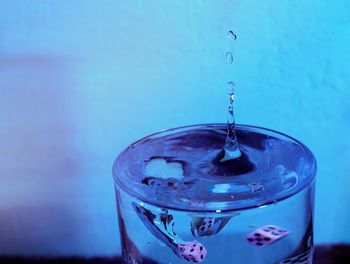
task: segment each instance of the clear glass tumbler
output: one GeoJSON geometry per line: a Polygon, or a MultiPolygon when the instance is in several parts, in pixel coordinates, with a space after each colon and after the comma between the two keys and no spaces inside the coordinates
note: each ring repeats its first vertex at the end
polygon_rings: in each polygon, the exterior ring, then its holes
{"type": "Polygon", "coordinates": [[[146,137],[132,144],[120,154],[114,162],[113,171],[115,184],[123,263],[233,263],[237,264],[254,263],[268,264],[289,263],[312,263],[313,249],[313,217],[316,164],[315,158],[308,148],[299,141],[276,131],[258,127],[243,125],[237,125],[235,129],[242,156],[236,160],[222,161],[222,155],[227,129],[227,124],[204,124],[170,129],[146,137]]]}

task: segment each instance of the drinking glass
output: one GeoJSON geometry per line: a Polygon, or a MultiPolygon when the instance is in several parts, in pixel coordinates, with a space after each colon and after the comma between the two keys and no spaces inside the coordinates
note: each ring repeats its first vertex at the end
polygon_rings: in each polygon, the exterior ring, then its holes
{"type": "Polygon", "coordinates": [[[264,128],[246,125],[235,125],[238,144],[243,156],[235,160],[223,161],[222,155],[227,129],[227,124],[202,124],[170,129],[150,135],[128,146],[116,159],[113,166],[123,263],[216,263],[257,263],[266,264],[289,263],[312,263],[313,249],[313,222],[316,161],[310,150],[298,140],[279,132],[264,128]]]}

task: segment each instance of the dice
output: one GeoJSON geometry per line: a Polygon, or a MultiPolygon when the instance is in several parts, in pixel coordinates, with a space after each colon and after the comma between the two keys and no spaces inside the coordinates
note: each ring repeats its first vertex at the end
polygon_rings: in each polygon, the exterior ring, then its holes
{"type": "Polygon", "coordinates": [[[184,241],[179,237],[176,234],[174,230],[174,220],[173,216],[169,214],[165,211],[162,211],[159,215],[153,213],[148,209],[144,208],[144,207],[133,202],[132,206],[142,222],[152,235],[159,240],[167,245],[180,258],[192,262],[201,262],[205,259],[207,252],[204,246],[200,243],[196,241],[192,241],[188,242],[184,241]]]}
{"type": "Polygon", "coordinates": [[[158,220],[158,216],[150,211],[150,210],[144,207],[133,202],[132,205],[135,211],[144,225],[150,232],[152,235],[160,241],[164,243],[171,248],[175,246],[175,248],[177,244],[174,240],[175,238],[160,225],[157,224],[159,224],[158,220]]]}
{"type": "Polygon", "coordinates": [[[272,225],[268,225],[263,227],[262,227],[248,234],[246,238],[247,242],[252,245],[259,247],[264,247],[273,243],[280,239],[290,233],[289,232],[289,231],[280,227],[272,225]]]}
{"type": "Polygon", "coordinates": [[[205,217],[207,218],[199,217],[193,217],[191,224],[191,230],[192,234],[196,237],[209,236],[216,235],[219,231],[223,229],[223,228],[231,218],[232,216],[230,217],[215,217],[217,218],[211,217],[205,217]]]}
{"type": "Polygon", "coordinates": [[[279,262],[279,264],[295,263],[300,264],[311,264],[312,254],[311,250],[308,250],[303,253],[293,257],[285,259],[279,262]]]}
{"type": "Polygon", "coordinates": [[[215,218],[204,218],[200,217],[194,219],[191,224],[191,230],[193,235],[197,237],[204,236],[209,236],[215,234],[218,227],[217,223],[215,223],[215,218]]]}
{"type": "Polygon", "coordinates": [[[196,241],[189,241],[191,242],[187,242],[179,243],[177,246],[177,250],[176,254],[182,259],[186,260],[190,262],[198,263],[203,262],[207,254],[207,251],[204,246],[200,243],[196,241]]]}

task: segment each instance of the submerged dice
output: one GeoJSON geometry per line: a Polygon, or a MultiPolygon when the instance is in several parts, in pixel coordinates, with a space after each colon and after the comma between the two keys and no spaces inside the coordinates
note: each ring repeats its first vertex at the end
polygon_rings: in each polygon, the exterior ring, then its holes
{"type": "Polygon", "coordinates": [[[197,237],[204,236],[209,236],[217,233],[219,227],[217,222],[215,222],[215,218],[204,218],[200,217],[200,218],[194,218],[191,224],[191,230],[193,235],[197,237]]]}
{"type": "Polygon", "coordinates": [[[174,220],[173,216],[169,214],[165,211],[159,214],[152,213],[149,209],[147,209],[140,205],[133,203],[133,207],[142,222],[152,235],[159,240],[167,245],[179,258],[192,262],[201,262],[206,258],[207,251],[204,246],[200,243],[196,241],[191,241],[187,242],[178,237],[174,231],[174,220]]]}
{"type": "Polygon", "coordinates": [[[233,215],[229,217],[205,217],[207,218],[201,217],[193,217],[191,224],[191,230],[192,234],[196,237],[209,236],[216,235],[219,231],[223,229],[223,228],[231,218],[232,217],[236,215],[233,215]]]}
{"type": "Polygon", "coordinates": [[[192,242],[187,242],[179,243],[177,246],[178,251],[177,254],[180,258],[185,259],[185,260],[197,263],[204,261],[205,258],[207,254],[207,251],[204,246],[200,243],[196,241],[190,241],[192,242]]]}
{"type": "Polygon", "coordinates": [[[279,264],[295,263],[300,264],[307,264],[311,263],[312,255],[312,254],[311,250],[309,250],[305,252],[296,256],[294,256],[290,258],[285,259],[279,262],[279,264]]]}
{"type": "Polygon", "coordinates": [[[280,227],[272,225],[268,225],[263,227],[262,227],[250,233],[246,238],[247,242],[252,245],[259,247],[263,247],[271,244],[275,242],[285,236],[289,233],[289,231],[280,227]]]}

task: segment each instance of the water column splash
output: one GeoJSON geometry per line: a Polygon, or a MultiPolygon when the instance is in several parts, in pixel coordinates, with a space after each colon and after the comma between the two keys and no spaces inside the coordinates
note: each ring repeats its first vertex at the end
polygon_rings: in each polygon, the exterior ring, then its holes
{"type": "MultiPolygon", "coordinates": [[[[234,130],[235,126],[234,106],[235,96],[235,83],[231,81],[226,84],[227,88],[229,97],[228,116],[227,124],[228,122],[227,134],[224,148],[225,154],[223,158],[219,161],[225,161],[235,159],[241,157],[241,152],[239,149],[235,132],[234,130]]],[[[233,60],[233,56],[231,51],[226,52],[226,64],[232,64],[233,60]]],[[[237,39],[237,35],[232,31],[230,30],[227,34],[228,39],[233,41],[237,39]]]]}
{"type": "Polygon", "coordinates": [[[224,148],[225,152],[225,154],[221,161],[225,161],[238,158],[241,157],[241,152],[239,149],[237,140],[236,135],[234,130],[235,126],[234,105],[235,96],[234,89],[235,85],[233,82],[229,82],[228,81],[227,86],[229,97],[228,115],[227,126],[227,132],[225,144],[224,148]]]}

